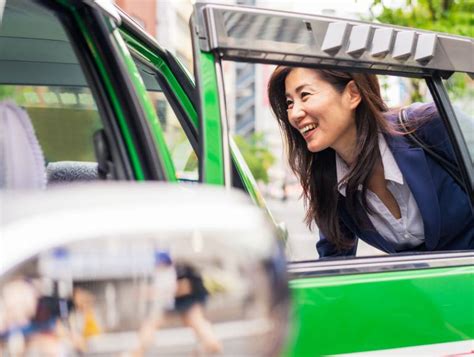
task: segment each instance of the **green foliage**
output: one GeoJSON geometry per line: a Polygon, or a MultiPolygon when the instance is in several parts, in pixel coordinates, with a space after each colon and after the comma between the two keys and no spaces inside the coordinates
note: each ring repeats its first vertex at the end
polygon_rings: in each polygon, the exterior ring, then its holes
{"type": "Polygon", "coordinates": [[[185,165],[184,170],[186,172],[193,172],[198,170],[198,161],[197,157],[193,151],[188,158],[185,165]]]}
{"type": "Polygon", "coordinates": [[[412,90],[411,91],[410,96],[410,100],[412,103],[419,102],[423,102],[423,96],[421,92],[421,88],[420,87],[421,83],[419,79],[411,79],[410,81],[412,90]]]}
{"type": "Polygon", "coordinates": [[[1,85],[0,88],[0,100],[15,100],[15,87],[13,86],[7,86],[1,85]]]}
{"type": "Polygon", "coordinates": [[[272,153],[268,149],[266,143],[265,138],[263,133],[253,133],[250,137],[246,138],[237,134],[234,138],[236,143],[256,180],[261,181],[265,183],[269,183],[268,170],[275,162],[275,158],[272,153]]]}
{"type": "MultiPolygon", "coordinates": [[[[429,30],[433,31],[451,33],[466,36],[473,37],[474,33],[474,0],[405,0],[401,2],[400,7],[396,8],[391,8],[387,6],[387,1],[381,0],[373,0],[371,7],[372,18],[384,23],[429,30]]],[[[468,78],[465,76],[452,81],[448,89],[451,99],[455,99],[466,97],[468,89],[468,78]]],[[[412,80],[412,91],[410,95],[412,101],[421,101],[423,98],[419,86],[419,82],[412,80]]]]}
{"type": "Polygon", "coordinates": [[[404,0],[401,7],[397,8],[391,8],[386,5],[386,1],[382,0],[374,0],[371,9],[374,14],[377,7],[381,7],[382,11],[375,18],[381,22],[441,32],[451,33],[466,36],[473,36],[474,32],[474,1],[470,0],[404,0]]]}

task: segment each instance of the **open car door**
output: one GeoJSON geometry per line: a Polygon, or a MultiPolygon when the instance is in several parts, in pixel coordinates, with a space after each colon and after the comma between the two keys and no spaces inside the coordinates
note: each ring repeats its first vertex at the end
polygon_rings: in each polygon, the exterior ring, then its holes
{"type": "MultiPolygon", "coordinates": [[[[453,106],[446,88],[448,79],[457,73],[472,78],[474,74],[474,42],[469,38],[407,28],[326,17],[240,7],[205,4],[197,4],[192,19],[196,75],[200,98],[201,138],[204,152],[201,165],[205,180],[211,172],[219,172],[219,181],[228,183],[230,170],[228,136],[223,81],[222,60],[300,66],[372,73],[397,77],[418,78],[426,84],[448,132],[462,177],[462,183],[473,205],[474,171],[473,167],[472,118],[462,119],[453,106]]],[[[474,252],[470,251],[395,255],[363,258],[297,262],[289,265],[294,310],[286,351],[286,355],[307,356],[364,353],[397,352],[401,354],[429,353],[434,354],[472,353],[474,340],[474,252]]]]}

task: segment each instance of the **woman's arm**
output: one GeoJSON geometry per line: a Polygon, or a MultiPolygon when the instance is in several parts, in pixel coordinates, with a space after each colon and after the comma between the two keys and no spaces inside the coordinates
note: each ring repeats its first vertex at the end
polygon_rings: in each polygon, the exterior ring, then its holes
{"type": "Polygon", "coordinates": [[[319,232],[320,238],[316,244],[316,248],[320,258],[338,257],[347,256],[354,256],[356,255],[358,239],[355,236],[355,234],[348,230],[346,226],[341,224],[341,228],[345,237],[350,240],[355,242],[352,247],[342,251],[338,251],[334,244],[329,241],[324,235],[323,233],[319,232]]]}

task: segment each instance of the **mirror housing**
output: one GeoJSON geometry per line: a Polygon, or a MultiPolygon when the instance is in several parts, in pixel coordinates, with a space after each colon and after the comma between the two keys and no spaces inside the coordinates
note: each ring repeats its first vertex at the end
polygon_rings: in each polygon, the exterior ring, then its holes
{"type": "Polygon", "coordinates": [[[204,351],[235,355],[275,355],[282,348],[287,329],[289,298],[284,254],[276,233],[263,214],[244,194],[212,187],[159,184],[104,183],[61,187],[41,192],[5,192],[3,199],[2,228],[2,248],[0,252],[0,328],[0,351],[14,354],[26,352],[80,354],[118,354],[144,355],[157,353],[187,355],[204,351]]]}

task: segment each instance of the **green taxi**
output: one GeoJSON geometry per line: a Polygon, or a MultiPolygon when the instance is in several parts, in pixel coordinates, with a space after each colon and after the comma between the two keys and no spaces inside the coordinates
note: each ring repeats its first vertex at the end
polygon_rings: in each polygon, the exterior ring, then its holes
{"type": "MultiPolygon", "coordinates": [[[[108,2],[96,0],[6,0],[0,7],[0,100],[8,100],[27,110],[46,162],[46,187],[67,183],[87,181],[164,181],[184,185],[200,183],[240,189],[247,193],[256,204],[265,209],[284,242],[287,233],[273,218],[245,161],[228,130],[223,68],[224,61],[296,65],[367,72],[396,77],[418,78],[425,83],[448,129],[472,208],[474,200],[473,136],[472,121],[463,121],[454,109],[446,89],[447,81],[451,76],[474,76],[474,41],[469,38],[386,25],[251,8],[197,3],[190,23],[194,52],[194,79],[170,51],[163,48],[125,13],[108,2]],[[281,36],[282,31],[270,31],[281,26],[292,36],[281,36]]],[[[296,262],[288,263],[292,304],[288,335],[281,355],[308,356],[367,353],[432,354],[472,353],[474,340],[474,251],[459,251],[296,262]]]]}

